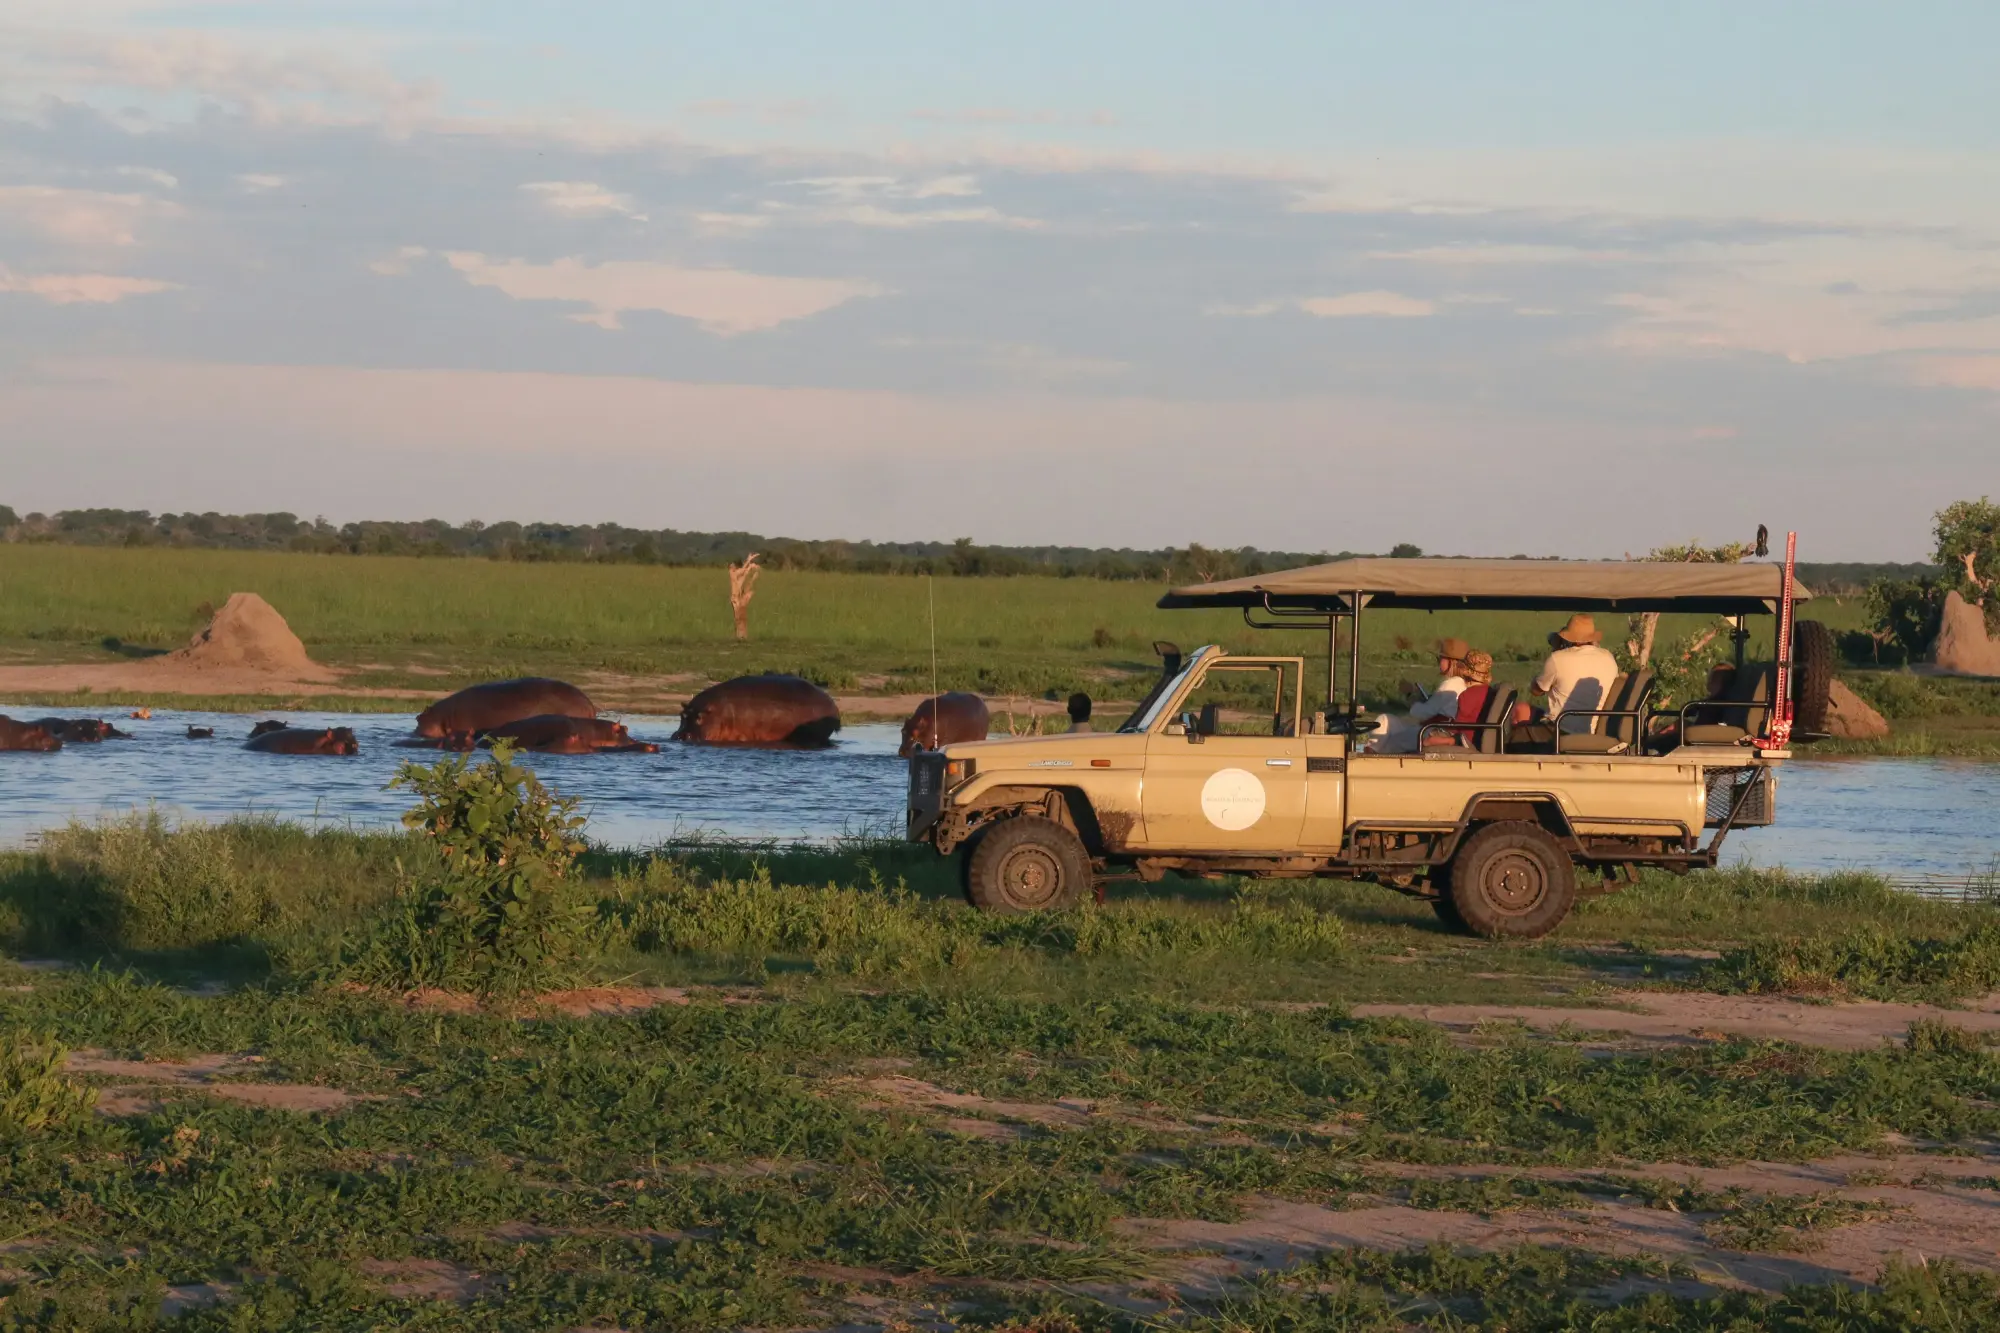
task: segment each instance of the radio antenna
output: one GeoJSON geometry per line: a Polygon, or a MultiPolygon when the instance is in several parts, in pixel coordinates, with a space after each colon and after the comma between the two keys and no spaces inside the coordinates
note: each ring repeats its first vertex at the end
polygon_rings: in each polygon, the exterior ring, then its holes
{"type": "Polygon", "coordinates": [[[929,616],[931,660],[933,683],[932,706],[932,748],[937,748],[937,738],[941,728],[938,716],[940,692],[934,586],[935,582],[934,572],[927,572],[927,596],[929,616]]]}

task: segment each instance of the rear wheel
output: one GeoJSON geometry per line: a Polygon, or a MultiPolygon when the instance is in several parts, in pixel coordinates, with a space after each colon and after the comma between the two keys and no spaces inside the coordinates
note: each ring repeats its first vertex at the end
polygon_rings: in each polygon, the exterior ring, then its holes
{"type": "Polygon", "coordinates": [[[1823,623],[1802,619],[1794,625],[1792,657],[1793,662],[1792,685],[1794,704],[1794,726],[1797,731],[1815,733],[1824,732],[1830,692],[1836,669],[1834,637],[1823,623]]]}
{"type": "Polygon", "coordinates": [[[988,829],[969,852],[966,863],[966,892],[973,905],[986,911],[1006,914],[1073,907],[1091,888],[1091,871],[1088,853],[1077,835],[1058,823],[1034,815],[1009,819],[988,829]]]}
{"type": "Polygon", "coordinates": [[[1450,866],[1450,897],[1454,910],[1469,931],[1487,938],[1538,938],[1554,930],[1570,912],[1576,896],[1575,868],[1561,845],[1539,825],[1518,820],[1487,825],[1468,837],[1450,866]]]}

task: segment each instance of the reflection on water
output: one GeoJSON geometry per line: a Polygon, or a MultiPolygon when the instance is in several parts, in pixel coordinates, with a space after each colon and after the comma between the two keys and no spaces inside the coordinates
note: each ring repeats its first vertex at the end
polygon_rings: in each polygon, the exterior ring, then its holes
{"type": "MultiPolygon", "coordinates": [[[[287,714],[295,726],[353,726],[363,753],[352,758],[271,756],[241,749],[254,717],[160,711],[149,721],[120,721],[136,739],[67,747],[56,755],[0,754],[0,845],[20,845],[36,832],[69,820],[157,805],[166,813],[212,819],[251,814],[392,829],[411,798],[383,788],[402,760],[435,758],[434,754],[391,748],[411,727],[407,716],[287,714]],[[215,740],[186,740],[188,725],[215,727],[215,740]]],[[[896,726],[869,724],[849,727],[824,751],[766,751],[665,745],[659,754],[525,757],[556,789],[581,798],[593,839],[616,846],[641,846],[697,830],[746,838],[815,839],[900,831],[904,779],[896,726]]],[[[1725,845],[1726,861],[1807,870],[1867,867],[1903,873],[1988,871],[2000,855],[2000,764],[1956,760],[1888,758],[1793,762],[1781,772],[1778,826],[1735,833],[1725,845]]],[[[634,715],[623,717],[638,738],[665,741],[675,719],[634,715]]],[[[39,715],[36,709],[0,707],[18,717],[39,715]]]]}

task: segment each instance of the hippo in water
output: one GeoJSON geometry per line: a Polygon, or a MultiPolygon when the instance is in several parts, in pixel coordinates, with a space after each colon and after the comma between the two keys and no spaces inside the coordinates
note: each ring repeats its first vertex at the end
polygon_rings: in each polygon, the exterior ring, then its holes
{"type": "Polygon", "coordinates": [[[251,739],[270,733],[288,729],[288,724],[282,720],[268,719],[255,723],[250,733],[251,739]]]}
{"type": "Polygon", "coordinates": [[[594,719],[597,710],[588,697],[576,687],[560,681],[541,677],[483,683],[460,691],[426,708],[417,718],[415,736],[422,738],[445,739],[455,734],[476,735],[511,722],[548,715],[594,719]]]}
{"type": "Polygon", "coordinates": [[[605,752],[635,752],[656,753],[659,746],[632,739],[624,724],[605,719],[545,715],[504,724],[486,731],[479,740],[483,746],[502,739],[521,749],[547,753],[579,754],[605,752]]]}
{"type": "Polygon", "coordinates": [[[48,716],[28,725],[39,726],[65,743],[94,743],[109,739],[131,739],[130,734],[119,730],[112,723],[99,719],[70,719],[48,716]]]}
{"type": "Polygon", "coordinates": [[[954,691],[924,699],[905,722],[898,754],[905,758],[919,748],[934,749],[953,742],[983,740],[988,736],[990,720],[988,707],[980,697],[972,693],[954,691]]]}
{"type": "Polygon", "coordinates": [[[61,749],[63,743],[60,738],[38,723],[19,721],[0,714],[0,752],[15,751],[53,752],[61,749]]]}
{"type": "Polygon", "coordinates": [[[675,739],[692,743],[812,746],[825,746],[841,724],[837,704],[826,691],[799,677],[778,673],[732,678],[701,691],[683,707],[675,739]]]}
{"type": "Polygon", "coordinates": [[[359,753],[358,742],[353,731],[345,727],[317,729],[285,727],[253,736],[244,747],[255,752],[289,755],[355,755],[359,753]]]}

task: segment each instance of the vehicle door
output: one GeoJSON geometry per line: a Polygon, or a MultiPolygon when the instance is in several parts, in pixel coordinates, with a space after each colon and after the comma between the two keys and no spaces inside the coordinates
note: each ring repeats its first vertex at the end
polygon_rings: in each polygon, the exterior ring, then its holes
{"type": "Polygon", "coordinates": [[[1298,696],[1302,665],[1297,659],[1220,659],[1211,663],[1190,682],[1180,702],[1160,718],[1148,736],[1142,798],[1146,846],[1158,850],[1277,852],[1294,850],[1304,822],[1307,768],[1304,741],[1299,735],[1298,696]]]}

